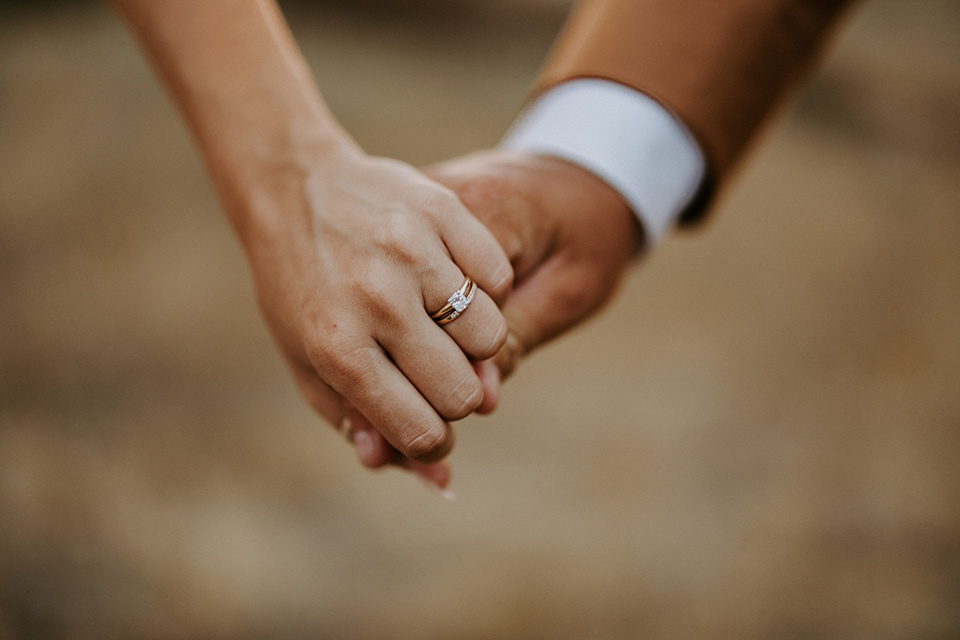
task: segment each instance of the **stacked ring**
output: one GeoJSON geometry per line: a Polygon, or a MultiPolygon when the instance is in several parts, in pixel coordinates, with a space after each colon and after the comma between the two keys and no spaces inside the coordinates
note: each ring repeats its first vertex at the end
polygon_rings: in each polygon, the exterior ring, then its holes
{"type": "Polygon", "coordinates": [[[477,285],[470,277],[467,277],[462,286],[449,297],[447,303],[442,308],[435,312],[429,316],[439,325],[444,325],[456,319],[469,305],[472,301],[476,293],[477,285]]]}

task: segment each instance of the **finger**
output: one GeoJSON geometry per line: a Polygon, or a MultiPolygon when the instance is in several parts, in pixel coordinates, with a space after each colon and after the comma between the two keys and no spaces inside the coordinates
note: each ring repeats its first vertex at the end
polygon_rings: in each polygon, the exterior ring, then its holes
{"type": "MultiPolygon", "coordinates": [[[[545,228],[550,216],[537,215],[530,192],[516,179],[517,169],[512,162],[504,162],[512,155],[500,152],[496,154],[480,153],[460,158],[427,168],[426,173],[432,178],[454,190],[471,214],[488,230],[503,249],[514,269],[513,283],[520,281],[527,272],[541,262],[549,250],[553,237],[545,228]]],[[[505,300],[501,297],[493,296],[499,305],[505,300]]]]}
{"type": "Polygon", "coordinates": [[[421,310],[413,308],[408,313],[414,317],[401,332],[386,328],[375,337],[388,353],[397,367],[438,415],[449,421],[462,419],[474,411],[483,399],[483,388],[470,362],[456,343],[421,310]]]}
{"type": "Polygon", "coordinates": [[[418,476],[431,488],[438,491],[448,499],[452,499],[451,494],[445,490],[450,481],[451,471],[449,463],[445,460],[429,463],[419,462],[405,457],[392,447],[364,416],[353,407],[348,405],[345,409],[345,415],[341,423],[344,434],[348,440],[354,444],[358,458],[363,465],[372,469],[393,465],[411,472],[418,476]]]}
{"type": "Polygon", "coordinates": [[[439,234],[453,260],[462,271],[476,281],[479,287],[495,300],[504,299],[513,282],[513,269],[505,252],[489,230],[457,201],[458,212],[440,217],[439,234]]]}
{"type": "Polygon", "coordinates": [[[381,467],[390,463],[401,456],[359,411],[354,407],[348,405],[345,409],[345,414],[338,428],[343,434],[347,441],[354,445],[357,456],[363,466],[373,469],[381,467]]]}
{"type": "Polygon", "coordinates": [[[512,373],[519,359],[532,350],[576,323],[598,308],[599,301],[605,296],[607,288],[592,282],[596,278],[589,266],[576,263],[556,254],[545,262],[516,288],[503,308],[509,331],[504,345],[494,359],[504,379],[512,373]]]}
{"type": "MultiPolygon", "coordinates": [[[[487,359],[497,353],[506,338],[507,326],[504,318],[496,304],[485,292],[477,287],[469,286],[468,297],[462,296],[463,285],[445,299],[440,298],[443,294],[438,287],[430,287],[424,294],[428,310],[432,311],[430,317],[440,325],[466,355],[477,360],[487,359]],[[447,311],[447,320],[443,321],[436,318],[436,314],[447,311]],[[442,303],[429,302],[442,299],[442,303]]],[[[464,280],[462,284],[467,287],[468,282],[464,280]]],[[[449,288],[441,291],[449,292],[449,288]]]]}
{"type": "Polygon", "coordinates": [[[455,500],[455,495],[447,489],[451,478],[451,470],[448,460],[443,460],[431,463],[424,463],[407,459],[403,459],[401,466],[411,471],[423,481],[427,486],[436,491],[446,499],[451,501],[455,500]]]}
{"type": "Polygon", "coordinates": [[[315,371],[299,364],[292,365],[294,378],[310,405],[350,442],[354,445],[361,463],[368,468],[377,468],[394,461],[402,457],[360,413],[320,379],[315,371]]]}
{"type": "Polygon", "coordinates": [[[516,333],[509,331],[507,340],[504,345],[495,357],[491,360],[498,370],[500,381],[505,380],[511,376],[519,362],[528,351],[521,339],[516,333]]]}
{"type": "MultiPolygon", "coordinates": [[[[359,340],[358,346],[335,348],[328,354],[314,354],[311,359],[321,377],[329,381],[331,387],[347,399],[386,439],[394,448],[407,457],[428,462],[441,459],[451,451],[454,440],[453,432],[411,382],[386,355],[380,345],[359,340]]],[[[423,322],[430,322],[424,315],[423,322]]],[[[471,370],[468,375],[476,378],[471,370]]]]}
{"type": "Polygon", "coordinates": [[[499,401],[501,377],[501,370],[494,359],[489,359],[474,363],[474,368],[484,390],[483,400],[475,412],[482,415],[486,415],[492,413],[497,407],[499,401]]]}
{"type": "MultiPolygon", "coordinates": [[[[475,359],[487,359],[498,351],[506,336],[506,324],[496,304],[482,288],[480,283],[459,267],[451,257],[438,237],[419,238],[416,251],[406,251],[400,264],[409,277],[406,285],[384,284],[385,278],[380,278],[367,292],[368,306],[374,310],[382,336],[393,337],[393,343],[402,335],[409,333],[411,322],[440,313],[448,321],[444,325],[462,352],[475,359]],[[404,293],[409,285],[419,288],[419,309],[411,308],[417,298],[404,293]]],[[[484,238],[490,235],[484,230],[484,238]]]]}
{"type": "Polygon", "coordinates": [[[337,427],[345,414],[342,406],[344,398],[320,379],[315,370],[292,360],[289,363],[294,380],[310,406],[332,426],[337,427]]]}
{"type": "Polygon", "coordinates": [[[292,366],[294,379],[311,406],[343,435],[347,441],[353,444],[361,464],[369,468],[378,468],[391,463],[402,467],[403,457],[373,426],[364,416],[321,380],[313,370],[298,364],[292,366]]]}

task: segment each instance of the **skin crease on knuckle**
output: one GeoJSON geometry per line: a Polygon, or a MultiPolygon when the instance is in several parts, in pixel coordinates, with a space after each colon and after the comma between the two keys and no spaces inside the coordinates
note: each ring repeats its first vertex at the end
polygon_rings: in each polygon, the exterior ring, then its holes
{"type": "MultiPolygon", "coordinates": [[[[355,405],[371,404],[376,407],[384,405],[386,393],[383,388],[381,376],[377,373],[379,345],[371,346],[360,344],[349,345],[342,341],[337,345],[329,344],[317,345],[311,352],[311,358],[321,378],[325,379],[355,405]],[[360,399],[368,395],[368,404],[360,399]]],[[[410,415],[399,425],[384,424],[381,420],[372,426],[386,436],[390,433],[396,434],[396,438],[389,438],[406,457],[427,462],[438,460],[447,454],[452,446],[451,433],[439,419],[430,420],[431,425],[426,427],[421,415],[410,415]]]]}
{"type": "Polygon", "coordinates": [[[507,338],[508,328],[505,320],[500,313],[491,316],[488,322],[482,327],[478,333],[481,336],[491,336],[490,340],[485,347],[478,348],[474,347],[471,351],[470,355],[477,360],[485,360],[494,356],[504,344],[507,338]]]}
{"type": "Polygon", "coordinates": [[[452,430],[442,425],[413,434],[415,427],[409,422],[400,430],[401,436],[401,443],[397,448],[406,457],[423,462],[431,462],[442,459],[453,447],[453,437],[452,430]]]}
{"type": "Polygon", "coordinates": [[[321,379],[332,386],[341,390],[349,398],[365,394],[377,388],[376,382],[379,378],[377,371],[380,347],[375,343],[367,344],[356,336],[350,335],[325,334],[320,333],[316,341],[307,346],[307,353],[309,360],[321,379]]]}
{"type": "Polygon", "coordinates": [[[446,218],[464,215],[463,206],[456,194],[448,188],[439,184],[433,184],[430,189],[425,190],[415,208],[433,221],[435,225],[440,225],[446,218]]]}
{"type": "Polygon", "coordinates": [[[490,277],[492,284],[487,292],[495,301],[503,301],[507,296],[513,285],[515,275],[513,267],[506,258],[495,270],[490,277]]]}
{"type": "Polygon", "coordinates": [[[478,377],[472,373],[463,377],[457,385],[453,387],[436,409],[444,419],[451,421],[459,420],[469,415],[479,406],[483,399],[483,388],[478,377]]]}

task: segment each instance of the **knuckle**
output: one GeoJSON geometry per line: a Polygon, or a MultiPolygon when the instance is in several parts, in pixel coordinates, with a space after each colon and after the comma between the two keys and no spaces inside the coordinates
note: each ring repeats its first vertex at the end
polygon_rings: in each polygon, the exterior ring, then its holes
{"type": "Polygon", "coordinates": [[[353,344],[345,340],[321,340],[308,347],[307,356],[323,379],[340,382],[337,386],[354,390],[360,393],[370,388],[376,375],[376,356],[374,347],[361,344],[353,344]]]}
{"type": "Polygon", "coordinates": [[[483,337],[478,339],[476,345],[472,345],[469,353],[474,359],[484,360],[492,357],[497,354],[506,342],[508,332],[508,328],[506,322],[500,313],[496,313],[486,320],[478,335],[483,337]]]}
{"type": "Polygon", "coordinates": [[[320,340],[308,341],[304,346],[304,350],[306,357],[309,362],[321,375],[337,367],[336,361],[339,355],[337,349],[332,346],[328,340],[320,340]]]}
{"type": "Polygon", "coordinates": [[[395,326],[401,323],[404,315],[397,301],[391,299],[387,291],[375,289],[367,289],[364,293],[364,306],[371,317],[375,319],[377,324],[382,328],[386,326],[395,326]]]}
{"type": "Polygon", "coordinates": [[[463,378],[450,392],[443,400],[437,410],[445,419],[450,421],[459,420],[468,416],[479,407],[483,399],[483,387],[476,375],[468,375],[463,378]]]}
{"type": "Polygon", "coordinates": [[[488,294],[495,300],[499,300],[505,297],[509,293],[512,288],[515,276],[513,268],[506,256],[503,259],[492,272],[489,278],[490,282],[488,294]]]}
{"type": "Polygon", "coordinates": [[[505,195],[502,183],[493,176],[481,173],[470,177],[459,183],[456,188],[456,192],[463,204],[471,211],[481,210],[488,207],[491,203],[501,201],[505,195]]]}
{"type": "Polygon", "coordinates": [[[379,250],[386,256],[400,264],[408,266],[419,266],[425,262],[426,253],[425,249],[427,245],[425,241],[428,236],[425,231],[423,222],[406,210],[396,210],[385,215],[374,233],[374,241],[379,250]]]}
{"type": "Polygon", "coordinates": [[[496,324],[491,343],[487,351],[480,357],[484,359],[492,357],[499,352],[506,342],[508,331],[508,327],[504,318],[498,315],[495,321],[496,324]]]}
{"type": "Polygon", "coordinates": [[[400,296],[396,295],[400,286],[396,277],[384,269],[372,269],[356,278],[352,288],[360,310],[375,320],[377,324],[394,326],[403,322],[404,318],[408,317],[400,296]]]}
{"type": "Polygon", "coordinates": [[[437,427],[429,429],[418,434],[401,446],[400,451],[407,457],[418,461],[429,462],[441,459],[450,451],[452,444],[451,430],[442,425],[437,427]]]}
{"type": "Polygon", "coordinates": [[[440,185],[432,185],[432,187],[423,194],[418,208],[428,216],[435,219],[444,217],[461,212],[464,206],[458,197],[452,190],[440,185]]]}

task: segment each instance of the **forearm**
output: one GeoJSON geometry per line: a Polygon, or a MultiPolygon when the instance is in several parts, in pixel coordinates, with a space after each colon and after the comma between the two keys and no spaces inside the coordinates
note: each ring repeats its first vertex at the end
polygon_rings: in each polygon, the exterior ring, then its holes
{"type": "Polygon", "coordinates": [[[306,171],[341,155],[359,151],[326,108],[280,12],[273,0],[165,0],[112,0],[137,35],[195,135],[222,202],[246,245],[249,226],[262,222],[251,217],[269,215],[273,207],[251,208],[247,203],[261,199],[251,191],[306,171]]]}
{"type": "Polygon", "coordinates": [[[691,222],[702,213],[711,186],[721,187],[769,112],[808,67],[844,8],[854,3],[850,0],[729,0],[725,2],[705,2],[698,0],[580,0],[537,83],[540,91],[573,78],[605,78],[647,93],[671,111],[695,136],[705,155],[708,170],[705,189],[685,212],[682,221],[691,222]]]}
{"type": "MultiPolygon", "coordinates": [[[[511,266],[494,238],[463,206],[456,196],[408,164],[365,155],[328,112],[274,0],[113,0],[145,47],[196,137],[222,201],[248,253],[262,310],[303,392],[317,411],[335,425],[356,410],[395,448],[389,459],[405,463],[401,455],[422,461],[436,460],[448,453],[454,439],[447,421],[463,418],[480,404],[484,392],[470,361],[491,357],[503,344],[507,327],[491,296],[503,296],[510,284],[511,266]],[[440,308],[468,274],[480,289],[466,318],[446,331],[431,320],[428,310],[440,308]]],[[[388,460],[364,458],[373,467],[388,460]]]]}

